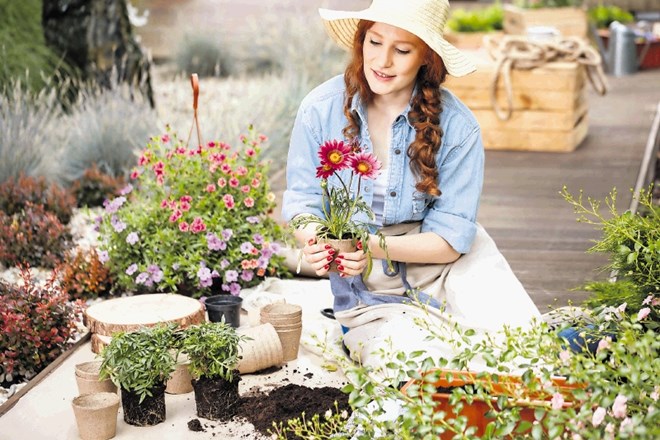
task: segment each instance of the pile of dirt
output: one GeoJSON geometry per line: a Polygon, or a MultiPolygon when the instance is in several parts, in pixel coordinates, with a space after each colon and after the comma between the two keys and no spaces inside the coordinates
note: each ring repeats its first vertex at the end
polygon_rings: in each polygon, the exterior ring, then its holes
{"type": "MultiPolygon", "coordinates": [[[[286,425],[286,421],[299,417],[304,412],[305,418],[309,420],[317,413],[322,417],[328,410],[335,411],[335,401],[339,412],[346,410],[350,414],[351,410],[348,404],[348,396],[339,389],[332,387],[311,388],[295,384],[288,384],[284,386],[274,389],[267,394],[263,393],[256,393],[242,398],[242,401],[235,418],[242,418],[253,424],[256,430],[267,437],[269,434],[268,430],[273,428],[273,423],[286,425]]],[[[290,439],[298,438],[289,436],[290,439]]]]}

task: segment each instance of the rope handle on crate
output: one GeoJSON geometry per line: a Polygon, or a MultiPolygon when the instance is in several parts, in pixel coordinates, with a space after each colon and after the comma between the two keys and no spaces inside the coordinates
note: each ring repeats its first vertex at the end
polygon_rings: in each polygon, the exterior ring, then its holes
{"type": "Polygon", "coordinates": [[[194,126],[197,130],[198,145],[202,145],[201,133],[199,123],[198,116],[198,112],[199,82],[198,75],[194,72],[191,76],[191,84],[193,91],[193,121],[190,129],[188,138],[186,142],[186,148],[188,148],[189,142],[191,138],[194,126]]]}
{"type": "Polygon", "coordinates": [[[556,41],[540,42],[531,41],[525,37],[513,36],[506,36],[499,40],[487,35],[484,39],[484,43],[490,55],[496,62],[496,70],[491,82],[490,95],[491,103],[497,117],[504,121],[510,119],[513,109],[513,102],[511,76],[511,69],[521,69],[526,70],[541,66],[549,62],[560,61],[573,61],[585,66],[588,79],[595,91],[601,95],[605,94],[607,90],[606,79],[602,69],[602,61],[599,53],[581,39],[574,37],[567,37],[556,41]],[[497,86],[500,76],[502,76],[506,95],[506,108],[501,109],[497,101],[497,86]]]}

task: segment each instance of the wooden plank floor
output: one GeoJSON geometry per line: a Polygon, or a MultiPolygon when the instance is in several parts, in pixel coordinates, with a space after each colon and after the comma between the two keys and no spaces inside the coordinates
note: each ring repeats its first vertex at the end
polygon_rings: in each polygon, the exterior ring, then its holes
{"type": "MultiPolygon", "coordinates": [[[[635,184],[644,149],[657,104],[660,100],[660,68],[620,78],[608,77],[610,89],[607,95],[602,97],[589,90],[589,130],[587,138],[575,151],[568,153],[556,153],[501,151],[487,150],[485,179],[478,220],[486,228],[541,311],[547,311],[547,306],[560,306],[572,301],[577,304],[586,296],[584,291],[574,290],[587,281],[607,278],[608,273],[597,270],[607,262],[605,256],[590,254],[585,252],[600,235],[592,226],[578,223],[571,207],[558,193],[565,184],[574,195],[581,189],[588,195],[601,200],[615,187],[619,190],[618,205],[622,210],[628,207],[631,199],[630,190],[635,184]]],[[[279,203],[284,186],[284,169],[272,170],[271,184],[279,203]]]]}

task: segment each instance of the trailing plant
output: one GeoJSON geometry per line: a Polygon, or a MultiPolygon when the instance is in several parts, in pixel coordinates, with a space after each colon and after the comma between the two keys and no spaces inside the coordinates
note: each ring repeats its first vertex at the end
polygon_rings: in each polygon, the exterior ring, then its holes
{"type": "Polygon", "coordinates": [[[52,268],[59,264],[64,259],[66,251],[70,246],[71,235],[67,226],[63,225],[53,213],[45,210],[43,205],[36,205],[27,200],[22,209],[15,214],[9,215],[0,210],[0,263],[9,266],[13,266],[19,263],[48,268],[52,268]]]}
{"type": "Polygon", "coordinates": [[[447,22],[447,26],[454,32],[489,32],[503,29],[503,9],[498,2],[486,8],[473,10],[457,9],[452,12],[447,22]]]}
{"type": "Polygon", "coordinates": [[[30,379],[40,372],[68,348],[79,332],[77,324],[84,305],[78,302],[69,302],[67,294],[58,287],[55,273],[45,283],[41,283],[32,278],[29,268],[22,265],[20,274],[22,283],[14,285],[0,281],[0,381],[3,385],[21,382],[30,379]]]}
{"type": "MultiPolygon", "coordinates": [[[[59,121],[62,114],[55,90],[43,90],[38,93],[26,91],[19,80],[6,85],[4,89],[0,88],[0,183],[24,174],[30,176],[46,176],[53,181],[59,173],[57,163],[53,158],[67,143],[67,133],[59,121]]],[[[0,32],[5,29],[0,25],[0,32]]],[[[0,52],[3,50],[0,44],[0,52]]]]}
{"type": "Polygon", "coordinates": [[[0,184],[0,209],[9,215],[15,214],[20,212],[29,204],[43,206],[44,210],[51,212],[56,215],[59,221],[64,224],[68,223],[72,215],[75,204],[75,200],[72,194],[68,191],[55,183],[48,183],[44,177],[32,177],[22,174],[15,178],[10,178],[0,184]]]}
{"type": "Polygon", "coordinates": [[[115,177],[100,170],[95,162],[91,167],[85,170],[80,178],[75,180],[71,186],[70,191],[75,196],[78,207],[99,207],[103,205],[104,201],[119,195],[120,190],[127,185],[123,176],[115,177]]]}
{"type": "Polygon", "coordinates": [[[635,303],[640,303],[650,293],[660,292],[660,208],[652,204],[652,189],[643,189],[632,196],[638,198],[640,206],[647,211],[643,213],[619,212],[616,206],[617,189],[612,190],[604,201],[608,211],[608,217],[601,213],[601,202],[590,197],[585,201],[581,190],[576,199],[565,186],[561,192],[565,200],[572,205],[578,217],[577,221],[593,225],[602,232],[602,236],[588,251],[608,254],[609,262],[605,269],[615,271],[617,280],[633,282],[640,289],[635,303]]]}
{"type": "Polygon", "coordinates": [[[288,276],[278,242],[286,238],[283,229],[270,215],[275,206],[275,196],[270,191],[267,180],[268,164],[260,159],[264,135],[259,136],[251,129],[248,136],[242,136],[242,148],[234,150],[226,143],[214,142],[188,149],[170,130],[165,135],[153,138],[143,151],[131,176],[136,188],[106,203],[104,215],[99,218],[102,261],[106,261],[118,285],[128,290],[155,289],[162,291],[177,291],[199,297],[215,284],[228,293],[238,295],[242,288],[254,286],[268,276],[288,276]]]}
{"type": "Polygon", "coordinates": [[[585,291],[590,292],[590,296],[584,301],[582,305],[591,309],[597,309],[601,307],[616,307],[623,303],[627,304],[626,310],[630,313],[636,313],[644,307],[644,302],[645,298],[639,287],[635,283],[625,280],[615,280],[611,281],[598,281],[588,283],[582,287],[585,291]]]}
{"type": "Polygon", "coordinates": [[[612,22],[617,21],[623,24],[633,22],[635,17],[628,11],[614,5],[608,5],[600,4],[588,9],[588,19],[599,29],[607,29],[612,22]]]}
{"type": "MultiPolygon", "coordinates": [[[[587,350],[572,352],[567,347],[567,343],[544,323],[536,323],[527,330],[509,328],[484,336],[441,321],[420,318],[415,323],[429,333],[429,341],[447,344],[456,355],[451,358],[431,358],[422,350],[407,354],[391,350],[381,350],[382,364],[377,367],[356,364],[329,348],[328,341],[319,340],[318,344],[331,362],[343,369],[349,382],[345,387],[354,414],[347,421],[334,416],[309,428],[310,439],[435,439],[442,435],[457,439],[480,439],[524,438],[543,439],[568,438],[578,439],[657,438],[660,434],[660,386],[655,379],[660,373],[660,340],[655,332],[644,326],[650,312],[627,316],[623,306],[614,314],[601,314],[590,317],[589,323],[599,335],[597,350],[593,353],[587,350]],[[480,435],[461,411],[477,401],[488,407],[486,414],[490,422],[480,435]],[[471,384],[439,390],[435,384],[441,374],[449,380],[471,378],[471,384]],[[449,409],[439,411],[434,393],[448,393],[449,409]],[[521,420],[521,412],[528,404],[534,407],[532,420],[521,420]],[[486,364],[478,374],[467,369],[475,361],[486,364]],[[555,379],[564,377],[567,384],[561,386],[555,379]],[[401,381],[408,381],[404,391],[400,386],[401,381]],[[614,327],[617,338],[609,336],[614,327]]],[[[286,439],[290,430],[275,429],[275,438],[286,439]]],[[[647,307],[657,309],[660,303],[656,295],[647,307]]],[[[299,428],[301,419],[287,425],[299,428]]]]}
{"type": "Polygon", "coordinates": [[[160,324],[152,327],[144,327],[132,332],[118,332],[112,335],[111,341],[100,353],[102,360],[100,372],[100,379],[110,378],[117,385],[123,389],[136,393],[140,399],[140,403],[148,396],[152,396],[152,388],[165,383],[176,368],[176,359],[171,350],[174,345],[174,334],[175,324],[160,324]]]}
{"type": "Polygon", "coordinates": [[[113,281],[108,269],[99,259],[96,249],[86,249],[80,248],[66,254],[63,264],[59,269],[60,279],[60,283],[62,290],[68,294],[70,298],[86,300],[107,297],[112,294],[113,281]]]}
{"type": "Polygon", "coordinates": [[[182,330],[178,346],[181,351],[186,354],[189,360],[189,371],[193,377],[220,378],[230,382],[233,380],[237,365],[240,358],[239,351],[239,343],[247,337],[240,336],[233,327],[223,322],[208,322],[189,326],[182,330]]]}

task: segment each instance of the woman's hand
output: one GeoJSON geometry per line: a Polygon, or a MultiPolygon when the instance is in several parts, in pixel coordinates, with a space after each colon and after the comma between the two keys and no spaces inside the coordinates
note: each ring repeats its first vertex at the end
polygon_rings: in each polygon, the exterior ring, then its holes
{"type": "Polygon", "coordinates": [[[314,270],[318,276],[322,276],[326,274],[330,268],[331,263],[335,257],[335,251],[329,244],[316,244],[316,237],[308,239],[305,245],[302,249],[305,259],[314,270]]]}
{"type": "Polygon", "coordinates": [[[358,250],[354,252],[343,252],[336,256],[334,260],[337,265],[337,269],[342,277],[360,275],[365,269],[367,265],[367,254],[362,250],[362,246],[360,242],[357,243],[358,250]]]}

